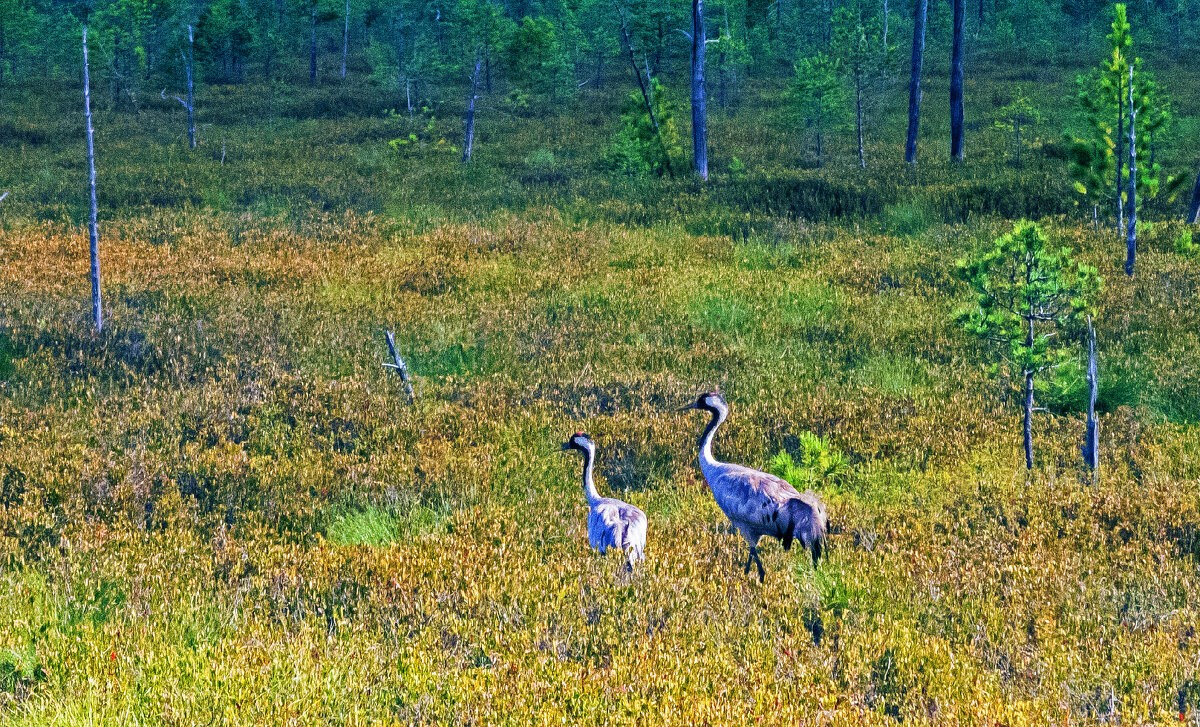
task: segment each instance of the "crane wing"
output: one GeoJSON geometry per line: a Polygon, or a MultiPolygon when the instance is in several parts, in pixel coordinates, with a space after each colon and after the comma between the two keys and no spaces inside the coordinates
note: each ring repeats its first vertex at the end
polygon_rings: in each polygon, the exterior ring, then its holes
{"type": "Polygon", "coordinates": [[[783,479],[761,471],[738,465],[725,465],[710,484],[717,503],[734,524],[742,528],[750,528],[762,534],[777,534],[782,537],[788,520],[787,501],[801,498],[800,493],[783,479]]]}

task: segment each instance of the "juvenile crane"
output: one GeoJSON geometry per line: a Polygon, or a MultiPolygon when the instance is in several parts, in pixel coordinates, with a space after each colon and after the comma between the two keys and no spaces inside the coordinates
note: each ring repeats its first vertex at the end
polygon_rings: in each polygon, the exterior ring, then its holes
{"type": "Polygon", "coordinates": [[[599,497],[593,478],[596,445],[586,433],[578,432],[562,445],[563,451],[574,449],[584,453],[583,486],[590,510],[587,523],[590,546],[604,555],[610,547],[623,551],[627,560],[627,568],[631,570],[634,563],[643,559],[647,532],[647,519],[642,510],[617,499],[599,497]]]}
{"type": "Polygon", "coordinates": [[[783,479],[748,467],[716,460],[712,452],[712,442],[715,432],[728,416],[728,405],[720,394],[711,392],[700,395],[696,401],[680,410],[698,409],[711,413],[711,418],[699,441],[699,461],[701,469],[718,505],[750,546],[744,572],[748,574],[752,564],[756,564],[760,583],[765,577],[765,571],[758,554],[757,544],[764,535],[781,539],[784,550],[789,550],[794,539],[799,539],[811,555],[814,568],[818,565],[826,538],[826,508],[817,495],[809,491],[802,494],[783,479]]]}

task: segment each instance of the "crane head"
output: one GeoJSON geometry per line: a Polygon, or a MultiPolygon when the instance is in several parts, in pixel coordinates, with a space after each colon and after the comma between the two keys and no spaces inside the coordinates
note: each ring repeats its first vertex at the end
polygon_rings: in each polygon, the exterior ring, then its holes
{"type": "Polygon", "coordinates": [[[572,449],[585,450],[590,449],[594,444],[590,437],[585,432],[575,432],[567,441],[562,444],[562,450],[565,451],[572,449]]]}
{"type": "Polygon", "coordinates": [[[695,402],[686,406],[680,408],[680,411],[686,410],[697,409],[713,412],[715,412],[727,406],[721,394],[717,392],[708,392],[700,395],[695,402]]]}

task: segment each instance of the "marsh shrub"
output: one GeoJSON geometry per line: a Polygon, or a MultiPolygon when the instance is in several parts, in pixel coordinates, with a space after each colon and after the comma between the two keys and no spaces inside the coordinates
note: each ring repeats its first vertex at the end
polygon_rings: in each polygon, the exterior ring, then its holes
{"type": "Polygon", "coordinates": [[[798,463],[788,451],[781,451],[771,459],[768,468],[771,473],[787,481],[798,489],[835,487],[845,479],[849,472],[849,464],[844,454],[832,446],[827,439],[809,431],[804,431],[797,436],[800,449],[798,463]]]}

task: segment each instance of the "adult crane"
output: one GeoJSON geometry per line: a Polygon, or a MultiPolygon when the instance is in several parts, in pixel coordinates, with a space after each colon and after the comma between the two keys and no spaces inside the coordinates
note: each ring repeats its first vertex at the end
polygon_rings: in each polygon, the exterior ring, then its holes
{"type": "Polygon", "coordinates": [[[641,509],[617,499],[600,497],[594,482],[593,475],[596,447],[594,441],[585,433],[577,432],[561,446],[564,451],[573,449],[581,451],[584,456],[583,477],[583,487],[589,507],[587,526],[590,546],[604,555],[610,547],[625,552],[628,569],[632,569],[634,563],[643,559],[647,532],[647,518],[641,509]]]}
{"type": "Polygon", "coordinates": [[[696,401],[680,410],[698,409],[709,413],[711,418],[699,441],[699,461],[702,472],[718,505],[750,546],[749,555],[744,571],[747,575],[752,564],[756,564],[760,582],[765,578],[765,571],[758,554],[758,542],[765,536],[781,539],[784,550],[790,550],[793,540],[798,538],[811,555],[814,568],[818,565],[826,539],[827,519],[825,506],[816,494],[810,491],[801,493],[785,480],[770,474],[741,465],[718,461],[713,455],[712,442],[716,431],[728,416],[729,406],[718,392],[709,392],[699,396],[696,401]]]}

